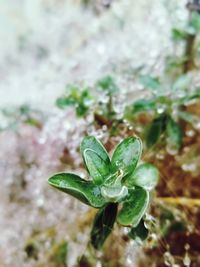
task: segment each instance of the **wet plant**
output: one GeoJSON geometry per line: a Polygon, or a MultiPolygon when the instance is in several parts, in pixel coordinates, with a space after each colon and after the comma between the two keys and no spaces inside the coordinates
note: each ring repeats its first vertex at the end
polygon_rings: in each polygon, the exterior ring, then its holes
{"type": "Polygon", "coordinates": [[[184,130],[182,126],[183,121],[192,125],[198,125],[199,119],[197,115],[187,111],[187,106],[191,103],[193,103],[200,100],[200,90],[198,87],[190,89],[192,81],[190,75],[183,74],[171,83],[163,83],[157,78],[152,77],[148,75],[144,75],[139,78],[144,87],[150,89],[152,97],[144,98],[137,100],[131,105],[126,108],[124,116],[131,122],[137,123],[137,118],[142,114],[149,116],[151,116],[151,120],[145,127],[143,131],[147,146],[150,147],[156,144],[161,140],[164,140],[160,137],[164,136],[165,142],[176,150],[180,149],[183,141],[184,130]]]}
{"type": "Polygon", "coordinates": [[[75,110],[77,118],[85,118],[91,114],[93,118],[92,124],[97,128],[101,127],[105,125],[109,128],[111,135],[117,132],[117,126],[122,122],[122,118],[118,118],[117,113],[115,110],[115,102],[117,94],[120,90],[115,81],[113,77],[109,75],[107,75],[98,80],[92,87],[87,86],[82,88],[81,86],[77,85],[68,85],[66,89],[66,93],[64,94],[56,100],[56,105],[61,109],[66,109],[71,107],[75,110]]]}
{"type": "Polygon", "coordinates": [[[115,223],[129,228],[129,237],[134,238],[139,238],[142,240],[146,238],[148,231],[144,224],[143,218],[150,202],[150,193],[157,184],[159,175],[157,169],[153,165],[146,163],[139,163],[142,151],[142,145],[141,140],[137,137],[129,137],[124,139],[115,149],[111,159],[102,144],[94,136],[86,136],[83,140],[80,146],[80,150],[87,170],[90,178],[86,181],[74,173],[58,173],[49,178],[49,184],[58,189],[76,198],[85,204],[95,208],[99,209],[94,220],[90,239],[91,243],[95,249],[100,249],[111,232],[115,223]]]}
{"type": "Polygon", "coordinates": [[[64,109],[67,107],[74,107],[76,112],[77,117],[86,117],[87,113],[88,115],[89,109],[90,107],[93,102],[93,98],[90,93],[90,89],[88,88],[80,89],[79,86],[75,85],[68,85],[66,89],[66,93],[62,96],[56,100],[56,104],[60,109],[64,109]]]}

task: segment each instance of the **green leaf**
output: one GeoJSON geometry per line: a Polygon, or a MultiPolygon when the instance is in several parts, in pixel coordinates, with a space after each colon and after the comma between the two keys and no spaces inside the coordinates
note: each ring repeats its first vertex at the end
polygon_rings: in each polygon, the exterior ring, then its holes
{"type": "Polygon", "coordinates": [[[148,230],[145,226],[144,221],[142,218],[140,222],[136,227],[131,228],[130,232],[128,234],[129,237],[134,240],[144,241],[148,236],[149,231],[148,230]]]}
{"type": "Polygon", "coordinates": [[[78,176],[74,174],[68,173],[59,173],[48,179],[49,184],[58,189],[78,199],[84,203],[93,207],[98,208],[103,207],[106,203],[105,199],[101,196],[100,188],[92,183],[91,181],[87,181],[82,179],[78,176]]]}
{"type": "Polygon", "coordinates": [[[63,109],[67,107],[68,106],[72,106],[76,104],[76,100],[72,99],[74,98],[68,97],[63,96],[63,97],[58,98],[56,101],[57,108],[58,107],[61,109],[63,109]]]}
{"type": "Polygon", "coordinates": [[[189,23],[186,29],[189,34],[193,35],[197,34],[200,30],[200,14],[197,12],[192,12],[191,18],[189,23]]]}
{"type": "Polygon", "coordinates": [[[149,126],[148,126],[146,134],[146,142],[148,147],[150,147],[156,144],[158,141],[162,133],[165,131],[166,127],[167,115],[165,114],[163,114],[153,120],[149,126]]]}
{"type": "Polygon", "coordinates": [[[140,158],[142,151],[142,144],[141,140],[137,137],[129,137],[125,139],[116,147],[116,148],[113,154],[111,162],[111,167],[113,172],[115,172],[121,170],[122,172],[123,177],[126,175],[131,174],[134,170],[140,158]]]}
{"type": "Polygon", "coordinates": [[[155,108],[155,101],[153,100],[148,100],[143,99],[136,101],[133,105],[133,113],[135,113],[147,111],[154,110],[155,108]]]}
{"type": "Polygon", "coordinates": [[[161,88],[161,85],[158,79],[156,78],[154,78],[149,75],[141,75],[139,78],[140,81],[142,85],[146,88],[152,89],[153,90],[157,90],[161,88]]]}
{"type": "Polygon", "coordinates": [[[108,155],[107,152],[103,146],[100,142],[101,141],[97,140],[94,136],[86,136],[81,143],[80,148],[81,153],[84,160],[85,161],[84,155],[84,151],[87,149],[91,149],[92,150],[108,165],[110,164],[110,160],[108,155]]]}
{"type": "Polygon", "coordinates": [[[181,41],[185,40],[185,39],[187,36],[187,34],[184,29],[181,29],[175,28],[173,29],[172,30],[172,39],[175,41],[181,41]]]}
{"type": "Polygon", "coordinates": [[[63,241],[59,243],[54,245],[49,254],[49,260],[53,263],[59,264],[59,266],[65,266],[66,260],[67,260],[68,248],[68,243],[65,241],[63,241]]]}
{"type": "Polygon", "coordinates": [[[168,138],[168,140],[169,144],[170,144],[177,147],[178,148],[180,148],[182,144],[183,133],[181,128],[179,124],[177,123],[170,117],[168,120],[167,125],[166,131],[168,138]]]}
{"type": "Polygon", "coordinates": [[[172,88],[174,91],[177,90],[184,90],[188,89],[191,83],[191,77],[189,75],[185,74],[180,76],[175,80],[175,82],[173,84],[172,88]]]}
{"type": "Polygon", "coordinates": [[[144,214],[148,206],[149,202],[149,192],[140,187],[135,187],[135,189],[129,189],[129,193],[127,197],[124,199],[123,206],[118,215],[117,220],[121,225],[129,226],[131,225],[134,227],[136,227],[140,221],[144,214]]]}
{"type": "Polygon", "coordinates": [[[103,184],[104,180],[109,176],[110,172],[110,164],[106,164],[106,163],[95,151],[90,149],[86,149],[85,151],[84,149],[84,157],[86,165],[90,175],[93,179],[95,184],[99,184],[97,185],[103,184]]]}
{"type": "Polygon", "coordinates": [[[107,76],[103,78],[97,82],[97,86],[99,86],[102,90],[106,91],[109,95],[111,95],[117,92],[119,89],[118,87],[111,76],[107,76]]]}
{"type": "Polygon", "coordinates": [[[95,249],[100,249],[111,232],[116,219],[117,213],[117,204],[111,203],[104,207],[103,209],[99,210],[95,217],[91,233],[91,243],[95,249]]]}
{"type": "Polygon", "coordinates": [[[185,121],[194,125],[195,124],[199,122],[199,118],[198,116],[193,114],[189,112],[180,111],[179,113],[178,111],[179,118],[180,118],[185,121]]]}
{"type": "Polygon", "coordinates": [[[148,191],[154,189],[158,182],[159,178],[159,173],[157,168],[151,164],[147,163],[145,163],[136,168],[135,172],[131,175],[127,177],[125,181],[125,185],[130,188],[134,186],[134,185],[139,186],[143,188],[148,191]]]}

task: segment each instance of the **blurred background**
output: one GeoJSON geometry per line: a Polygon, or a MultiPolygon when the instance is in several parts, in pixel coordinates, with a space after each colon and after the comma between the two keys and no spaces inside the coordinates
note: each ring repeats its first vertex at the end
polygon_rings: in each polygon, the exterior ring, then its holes
{"type": "Polygon", "coordinates": [[[159,58],[158,66],[170,48],[170,24],[179,19],[184,20],[187,13],[184,9],[184,3],[175,3],[178,1],[150,1],[140,0],[137,4],[130,1],[114,1],[110,8],[108,3],[113,1],[89,1],[85,5],[79,1],[62,0],[48,1],[35,0],[19,1],[2,1],[0,5],[1,25],[0,31],[1,43],[1,84],[0,97],[2,105],[22,104],[29,102],[41,107],[47,105],[53,106],[55,98],[62,92],[65,85],[70,82],[80,80],[92,82],[105,73],[112,72],[114,68],[122,68],[137,67],[143,64],[153,65],[156,58],[159,58]]]}
{"type": "Polygon", "coordinates": [[[23,267],[104,266],[108,267],[129,266],[200,266],[199,199],[200,126],[199,87],[199,46],[200,20],[198,10],[199,1],[193,1],[194,7],[186,8],[187,1],[165,0],[147,1],[115,0],[0,0],[0,182],[0,267],[23,267]],[[145,128],[161,114],[167,114],[180,125],[183,137],[180,141],[179,128],[165,138],[165,131],[157,130],[150,134],[144,149],[144,160],[154,163],[160,169],[161,177],[152,206],[146,219],[151,234],[145,244],[126,239],[122,230],[117,228],[102,253],[95,255],[87,255],[86,250],[94,211],[68,196],[53,190],[47,183],[47,178],[55,172],[70,170],[77,172],[86,177],[79,151],[80,140],[87,134],[95,135],[104,143],[110,152],[123,137],[137,133],[146,142],[145,128]],[[113,100],[113,109],[109,110],[108,101],[113,100]],[[140,116],[135,101],[140,100],[139,108],[140,116]],[[148,149],[148,144],[153,142],[153,148],[148,149]],[[159,133],[157,139],[151,138],[159,133]],[[162,87],[162,92],[155,91],[162,87]]]}

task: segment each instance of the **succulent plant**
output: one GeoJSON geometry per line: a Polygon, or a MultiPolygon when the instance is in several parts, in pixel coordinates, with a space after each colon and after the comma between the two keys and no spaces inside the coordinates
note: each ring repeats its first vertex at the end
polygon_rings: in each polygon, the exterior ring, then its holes
{"type": "Polygon", "coordinates": [[[132,233],[139,224],[144,215],[149,203],[149,196],[150,192],[157,184],[159,175],[157,169],[153,165],[146,163],[138,164],[142,153],[142,145],[141,140],[137,137],[129,137],[123,140],[115,149],[111,159],[102,144],[94,136],[88,136],[83,139],[80,148],[81,153],[90,178],[89,180],[85,180],[73,173],[59,173],[54,175],[48,180],[49,184],[58,189],[77,198],[82,202],[99,210],[94,221],[93,228],[91,232],[91,243],[97,250],[102,246],[105,240],[112,230],[115,221],[124,226],[132,227],[132,233]]]}

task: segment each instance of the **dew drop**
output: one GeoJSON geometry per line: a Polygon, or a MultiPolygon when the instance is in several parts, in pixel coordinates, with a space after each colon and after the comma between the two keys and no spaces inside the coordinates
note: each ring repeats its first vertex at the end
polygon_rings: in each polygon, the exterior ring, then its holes
{"type": "Polygon", "coordinates": [[[185,266],[189,267],[191,263],[191,260],[187,252],[186,253],[184,257],[183,262],[184,266],[185,266]]]}
{"type": "Polygon", "coordinates": [[[161,105],[157,107],[157,113],[160,114],[161,114],[165,111],[166,107],[163,105],[161,105]]]}
{"type": "Polygon", "coordinates": [[[185,171],[190,171],[191,172],[195,171],[197,167],[196,163],[191,163],[187,164],[184,164],[182,165],[182,169],[185,171]]]}
{"type": "Polygon", "coordinates": [[[169,144],[168,144],[166,148],[167,153],[171,155],[177,155],[178,151],[177,146],[169,144]]]}
{"type": "Polygon", "coordinates": [[[186,131],[186,136],[191,137],[193,137],[195,135],[195,131],[191,130],[187,130],[189,131],[186,131]]]}

